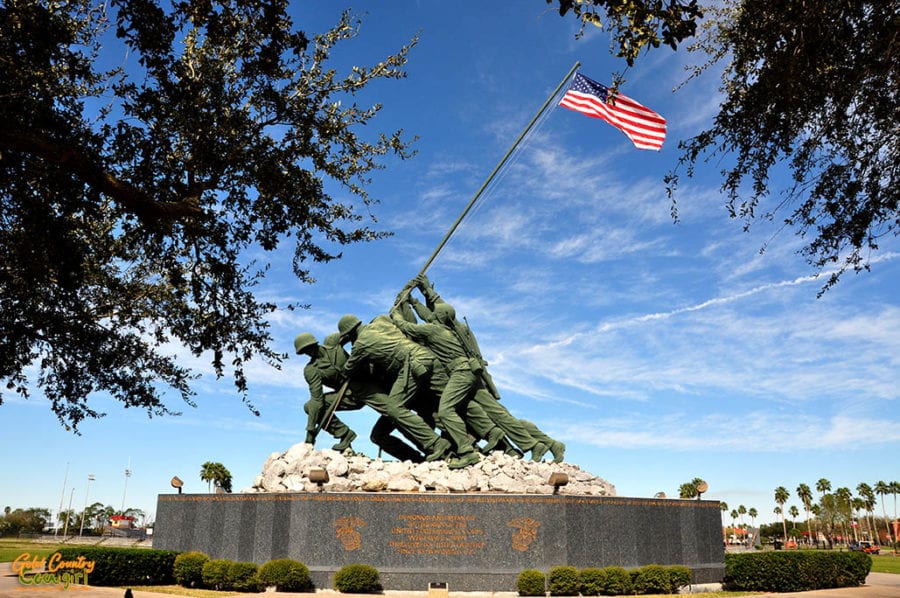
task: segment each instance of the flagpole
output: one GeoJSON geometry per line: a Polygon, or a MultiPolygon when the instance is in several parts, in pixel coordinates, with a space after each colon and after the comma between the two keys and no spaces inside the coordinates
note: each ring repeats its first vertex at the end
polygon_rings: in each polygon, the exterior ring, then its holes
{"type": "Polygon", "coordinates": [[[516,140],[472,198],[461,214],[451,227],[427,261],[420,270],[419,275],[423,275],[446,244],[457,228],[487,187],[540,117],[560,90],[580,65],[580,61],[576,61],[572,67],[516,140]]]}
{"type": "MultiPolygon", "coordinates": [[[[550,104],[559,91],[581,64],[577,60],[568,72],[515,141],[472,198],[461,214],[454,223],[419,272],[419,275],[423,275],[446,244],[450,238],[484,191],[518,146],[550,104]]],[[[337,409],[347,390],[348,382],[345,381],[337,392],[337,396],[318,430],[327,429],[332,420],[337,409]]],[[[402,301],[403,297],[398,297],[394,309],[402,301]]],[[[412,290],[408,288],[407,293],[412,290]]]]}

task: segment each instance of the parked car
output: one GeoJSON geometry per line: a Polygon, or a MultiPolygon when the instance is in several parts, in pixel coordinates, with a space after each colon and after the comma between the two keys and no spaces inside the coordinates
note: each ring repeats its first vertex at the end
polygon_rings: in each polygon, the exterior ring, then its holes
{"type": "Polygon", "coordinates": [[[880,553],[880,546],[876,545],[869,541],[861,541],[859,542],[851,542],[848,546],[849,550],[854,551],[861,551],[867,554],[876,554],[876,555],[880,553]]]}

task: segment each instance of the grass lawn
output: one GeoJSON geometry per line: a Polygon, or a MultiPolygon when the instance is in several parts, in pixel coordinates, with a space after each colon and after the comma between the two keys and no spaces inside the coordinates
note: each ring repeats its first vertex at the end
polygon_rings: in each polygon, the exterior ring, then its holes
{"type": "Polygon", "coordinates": [[[872,555],[873,563],[871,571],[874,572],[885,573],[900,574],[900,556],[895,556],[891,554],[883,554],[879,555],[872,555]]]}
{"type": "Polygon", "coordinates": [[[42,558],[46,558],[53,554],[57,549],[59,545],[39,543],[28,540],[10,538],[8,539],[0,539],[0,562],[12,562],[20,555],[27,552],[33,557],[38,554],[42,558]]]}

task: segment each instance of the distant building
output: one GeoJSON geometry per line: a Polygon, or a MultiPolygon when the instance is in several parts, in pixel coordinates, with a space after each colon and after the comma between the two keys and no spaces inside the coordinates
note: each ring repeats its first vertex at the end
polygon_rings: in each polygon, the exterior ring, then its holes
{"type": "Polygon", "coordinates": [[[114,515],[110,517],[111,527],[119,529],[133,529],[134,527],[135,517],[122,515],[114,515]]]}

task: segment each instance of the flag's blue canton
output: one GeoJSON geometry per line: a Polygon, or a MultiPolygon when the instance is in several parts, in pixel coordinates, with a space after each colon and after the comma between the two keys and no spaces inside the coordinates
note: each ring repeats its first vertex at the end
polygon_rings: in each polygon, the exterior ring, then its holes
{"type": "Polygon", "coordinates": [[[569,89],[596,96],[603,102],[608,102],[608,88],[601,84],[591,80],[580,74],[576,74],[575,79],[569,89]]]}

